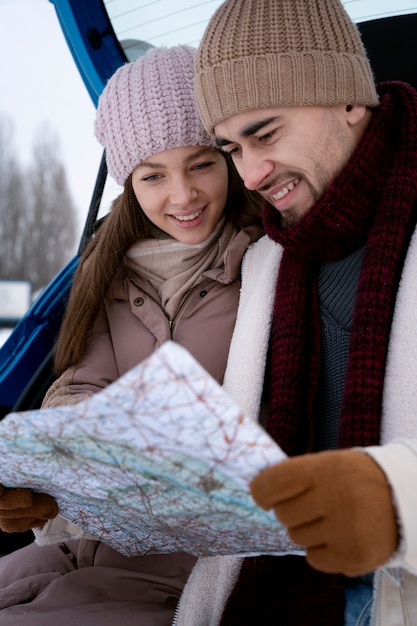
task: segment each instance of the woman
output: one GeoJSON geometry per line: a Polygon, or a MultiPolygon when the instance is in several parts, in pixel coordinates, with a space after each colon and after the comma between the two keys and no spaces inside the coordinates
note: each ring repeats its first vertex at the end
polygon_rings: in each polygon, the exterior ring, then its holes
{"type": "MultiPolygon", "coordinates": [[[[226,157],[214,148],[213,140],[203,129],[194,103],[193,84],[194,50],[187,46],[152,49],[144,57],[119,69],[109,81],[99,101],[95,129],[98,140],[105,148],[109,174],[125,188],[87,248],[80,262],[57,344],[55,364],[58,378],[47,393],[43,407],[73,404],[105,387],[149,355],[166,340],[172,339],[187,348],[212,376],[222,383],[239,300],[241,260],[249,244],[260,236],[260,200],[246,192],[226,157]]],[[[41,547],[35,543],[0,559],[0,624],[47,626],[59,622],[61,626],[105,624],[164,626],[171,623],[178,599],[196,559],[183,553],[126,558],[98,541],[78,537],[80,531],[57,516],[56,502],[46,494],[33,494],[28,490],[7,489],[0,496],[0,527],[10,532],[35,527],[38,543],[59,542],[41,547]]]]}

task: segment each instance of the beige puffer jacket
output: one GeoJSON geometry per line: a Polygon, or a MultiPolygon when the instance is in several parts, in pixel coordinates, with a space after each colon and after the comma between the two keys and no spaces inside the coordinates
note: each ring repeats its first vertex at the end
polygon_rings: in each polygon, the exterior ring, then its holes
{"type": "Polygon", "coordinates": [[[44,408],[73,404],[107,386],[151,354],[167,340],[173,340],[185,347],[218,382],[222,383],[232,334],[236,318],[240,288],[240,268],[243,255],[251,241],[259,236],[259,228],[248,228],[241,231],[233,240],[225,252],[225,269],[216,269],[203,272],[198,282],[186,297],[175,319],[170,322],[161,308],[160,299],[156,290],[148,281],[136,275],[131,274],[121,281],[113,284],[106,298],[88,342],[87,354],[78,367],[69,369],[49,389],[43,401],[44,408]]]}

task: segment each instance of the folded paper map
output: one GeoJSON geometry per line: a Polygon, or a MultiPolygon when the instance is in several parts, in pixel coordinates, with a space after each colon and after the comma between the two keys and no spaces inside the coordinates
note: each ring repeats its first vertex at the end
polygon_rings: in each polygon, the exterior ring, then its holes
{"type": "Polygon", "coordinates": [[[105,389],[74,406],[9,414],[0,424],[0,482],[9,487],[27,487],[48,493],[57,499],[61,516],[125,555],[173,552],[183,550],[196,555],[234,554],[245,555],[281,553],[286,533],[271,512],[266,512],[257,507],[249,492],[249,482],[262,469],[283,459],[285,455],[261,427],[244,416],[237,405],[217,382],[213,380],[186,350],[173,342],[167,342],[151,356],[105,389]]]}

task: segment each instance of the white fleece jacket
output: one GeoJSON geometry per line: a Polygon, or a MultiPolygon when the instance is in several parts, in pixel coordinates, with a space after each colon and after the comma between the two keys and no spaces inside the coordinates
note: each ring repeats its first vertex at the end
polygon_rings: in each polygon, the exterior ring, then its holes
{"type": "MultiPolygon", "coordinates": [[[[384,392],[381,445],[365,449],[376,461],[385,472],[392,488],[402,535],[400,550],[375,576],[375,594],[373,626],[411,626],[417,624],[417,305],[417,235],[414,234],[407,256],[398,293],[389,347],[384,392]]],[[[224,385],[249,417],[256,419],[259,411],[275,292],[276,280],[282,255],[282,248],[264,236],[249,248],[243,261],[241,297],[235,329],[230,350],[224,385]]],[[[183,593],[174,622],[176,626],[218,626],[225,604],[238,576],[242,561],[238,556],[200,558],[191,574],[183,593]]]]}

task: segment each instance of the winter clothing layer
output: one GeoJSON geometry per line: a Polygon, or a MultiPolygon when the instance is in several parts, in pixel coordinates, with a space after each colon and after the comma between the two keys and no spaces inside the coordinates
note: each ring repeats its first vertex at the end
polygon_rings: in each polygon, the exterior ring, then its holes
{"type": "Polygon", "coordinates": [[[337,0],[229,0],[221,4],[210,20],[197,51],[195,84],[196,98],[201,118],[208,131],[213,134],[214,127],[224,120],[245,111],[278,106],[329,106],[348,103],[375,106],[378,102],[373,75],[357,26],[352,22],[342,4],[337,0]]]}
{"type": "MultiPolygon", "coordinates": [[[[68,539],[59,543],[42,546],[33,544],[0,559],[0,623],[5,626],[48,626],[53,624],[86,626],[114,624],[150,626],[168,626],[172,621],[176,604],[186,580],[196,560],[193,556],[182,553],[127,558],[102,543],[85,537],[73,542],[70,536],[81,536],[79,529],[58,517],[48,523],[38,536],[40,541],[68,539]]],[[[76,402],[106,386],[149,355],[167,339],[173,339],[188,349],[218,381],[222,382],[239,299],[241,259],[248,245],[259,236],[259,228],[249,228],[237,233],[228,233],[228,244],[223,256],[224,262],[215,263],[217,269],[203,269],[194,286],[184,299],[175,320],[170,321],[160,308],[158,290],[130,268],[125,279],[114,283],[106,299],[88,344],[87,354],[80,366],[65,372],[51,388],[44,401],[44,406],[66,405],[76,402]]]]}
{"type": "Polygon", "coordinates": [[[95,135],[106,151],[106,161],[109,173],[122,187],[129,176],[141,162],[156,154],[172,149],[185,146],[215,146],[215,141],[204,129],[195,104],[194,91],[194,60],[196,49],[186,45],[180,45],[168,48],[152,48],[134,62],[124,64],[114,73],[107,83],[99,99],[95,124],[95,135]]]}
{"type": "Polygon", "coordinates": [[[43,547],[33,544],[2,558],[0,564],[0,623],[4,626],[56,626],[91,626],[95,625],[112,626],[119,624],[126,626],[167,626],[171,623],[178,597],[195,560],[192,556],[183,554],[157,555],[127,558],[99,542],[88,540],[77,540],[43,547]]]}
{"type": "Polygon", "coordinates": [[[240,288],[239,275],[242,256],[252,239],[259,237],[259,228],[250,227],[243,230],[233,238],[224,253],[226,266],[203,270],[188,293],[174,316],[170,320],[161,308],[161,298],[156,288],[147,280],[138,274],[139,268],[133,271],[132,260],[128,261],[130,270],[125,278],[112,284],[88,342],[87,353],[82,363],[72,371],[70,385],[67,372],[64,398],[60,379],[46,393],[44,406],[56,406],[70,403],[73,395],[90,395],[104,388],[151,354],[167,340],[173,340],[185,347],[220,384],[223,380],[231,334],[235,323],[240,288]],[[218,324],[219,316],[223,323],[218,324]]]}
{"type": "Polygon", "coordinates": [[[338,447],[338,432],[342,409],[343,389],[348,364],[350,331],[352,326],[355,300],[363,256],[363,247],[347,257],[321,265],[318,277],[318,295],[320,310],[322,351],[326,364],[319,382],[318,397],[320,404],[316,411],[320,420],[316,427],[318,436],[317,441],[317,449],[326,450],[338,447]],[[333,348],[337,344],[337,351],[333,348]]]}
{"type": "MultiPolygon", "coordinates": [[[[417,93],[403,84],[380,85],[381,103],[374,113],[357,149],[342,172],[301,221],[291,228],[281,230],[278,212],[269,204],[264,207],[264,221],[267,234],[283,246],[284,252],[277,286],[271,336],[271,351],[268,431],[289,456],[317,450],[317,423],[320,419],[316,409],[319,378],[323,365],[317,285],[319,263],[340,259],[365,245],[364,255],[355,303],[338,443],[339,447],[367,446],[379,444],[382,395],[386,357],[394,302],[405,251],[417,219],[415,181],[417,177],[417,93]]],[[[250,598],[248,587],[255,598],[273,580],[282,587],[284,593],[263,604],[262,622],[267,626],[278,613],[287,624],[298,621],[306,625],[318,623],[312,607],[330,624],[343,626],[344,578],[315,571],[298,558],[293,558],[294,584],[288,578],[289,563],[272,557],[246,560],[222,626],[239,624],[239,612],[247,618],[251,609],[259,618],[259,608],[250,598]],[[303,600],[299,601],[299,580],[303,580],[303,600]]]]}
{"type": "MultiPolygon", "coordinates": [[[[290,362],[284,366],[282,360],[286,353],[285,334],[279,328],[287,323],[286,307],[311,315],[309,328],[317,328],[316,308],[310,303],[300,311],[300,302],[289,281],[281,282],[286,273],[296,267],[305,272],[300,254],[305,249],[307,266],[351,253],[352,249],[341,250],[340,241],[331,237],[343,231],[357,249],[366,244],[357,295],[351,341],[351,349],[340,429],[339,446],[360,446],[377,461],[386,474],[394,493],[393,500],[398,512],[402,540],[398,553],[375,577],[374,625],[414,623],[417,607],[417,550],[415,481],[417,477],[417,405],[414,380],[417,366],[417,348],[415,278],[417,267],[417,234],[411,236],[416,224],[417,204],[417,146],[416,131],[417,93],[402,84],[381,85],[381,106],[348,166],[320,201],[297,227],[284,232],[270,266],[253,253],[264,241],[254,245],[245,258],[241,301],[227,369],[235,363],[234,377],[244,377],[238,366],[250,358],[245,352],[246,335],[252,331],[240,323],[241,310],[250,320],[250,301],[244,301],[253,286],[253,277],[259,272],[273,273],[279,262],[278,294],[274,308],[259,308],[266,300],[261,296],[251,314],[263,317],[266,328],[272,314],[271,352],[272,406],[269,427],[285,449],[292,454],[315,449],[313,379],[304,395],[292,387],[288,379],[284,391],[276,369],[291,367],[293,360],[300,367],[311,353],[294,341],[290,362]],[[301,234],[305,238],[290,269],[284,240],[301,234]],[[311,250],[317,244],[316,255],[332,251],[337,256],[311,259],[311,250]],[[329,214],[337,215],[339,228],[331,230],[329,214]],[[310,397],[310,406],[295,407],[292,403],[310,397]],[[279,413],[283,399],[287,412],[279,413]]],[[[322,575],[322,586],[314,571],[310,577],[301,557],[263,557],[241,561],[232,557],[198,561],[181,599],[177,625],[209,626],[224,624],[252,623],[272,624],[277,615],[286,623],[316,624],[321,623],[343,624],[342,577],[322,575]],[[205,613],[203,597],[207,592],[216,606],[205,613]],[[215,583],[215,579],[222,580],[222,590],[215,583]]],[[[255,361],[250,377],[253,387],[246,382],[238,397],[242,405],[246,393],[259,397],[259,384],[265,365],[255,361]]],[[[306,291],[306,273],[300,273],[299,278],[300,291],[306,291]]],[[[317,347],[313,370],[319,371],[319,351],[317,347]]],[[[263,344],[266,338],[262,332],[253,342],[263,344]]]]}

